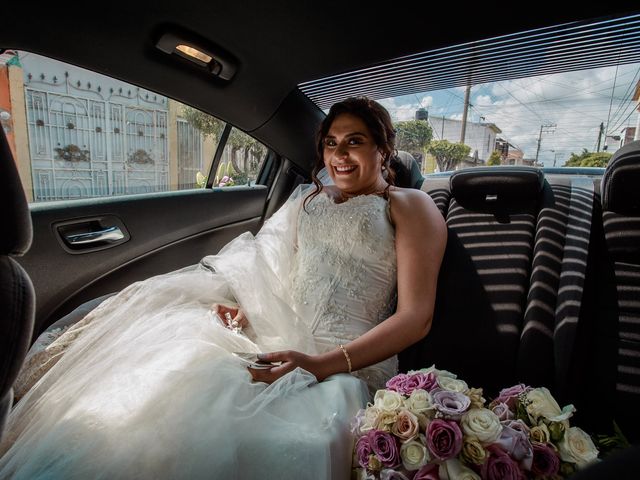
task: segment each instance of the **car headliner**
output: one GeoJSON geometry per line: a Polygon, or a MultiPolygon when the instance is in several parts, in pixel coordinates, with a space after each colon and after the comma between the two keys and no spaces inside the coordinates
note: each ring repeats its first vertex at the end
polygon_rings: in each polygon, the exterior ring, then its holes
{"type": "Polygon", "coordinates": [[[14,2],[9,13],[5,7],[0,34],[0,47],[39,53],[118,78],[197,107],[246,131],[305,168],[310,164],[315,126],[324,115],[297,87],[300,83],[375,64],[390,59],[435,48],[566,22],[631,13],[633,8],[623,2],[582,4],[577,8],[557,2],[517,5],[513,2],[478,2],[456,8],[446,3],[435,4],[399,1],[374,7],[374,2],[349,1],[279,1],[247,0],[232,2],[190,0],[110,2],[91,11],[83,4],[60,4],[48,2],[36,6],[30,2],[14,2]],[[238,71],[230,82],[221,81],[208,74],[158,50],[155,45],[162,32],[184,29],[211,45],[229,53],[237,59],[238,71]]]}

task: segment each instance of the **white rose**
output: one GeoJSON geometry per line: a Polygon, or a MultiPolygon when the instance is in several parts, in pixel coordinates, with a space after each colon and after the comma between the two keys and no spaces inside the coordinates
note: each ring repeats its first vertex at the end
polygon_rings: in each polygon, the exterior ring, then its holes
{"type": "Polygon", "coordinates": [[[536,423],[541,416],[550,421],[557,422],[562,422],[571,417],[575,409],[572,405],[567,405],[561,410],[557,402],[546,387],[541,387],[529,391],[526,395],[526,410],[529,417],[532,422],[536,423]]]}
{"type": "Polygon", "coordinates": [[[369,406],[365,411],[362,418],[362,422],[360,426],[360,431],[364,433],[371,430],[375,428],[377,424],[377,419],[380,413],[380,409],[374,406],[369,406]]]}
{"type": "Polygon", "coordinates": [[[463,432],[478,439],[482,444],[487,445],[493,443],[499,438],[502,428],[498,416],[490,410],[485,408],[480,408],[467,411],[463,416],[461,420],[461,424],[463,432]]]}
{"type": "Polygon", "coordinates": [[[435,369],[435,365],[430,366],[432,367],[424,368],[416,371],[412,371],[408,373],[418,373],[416,372],[425,373],[433,373],[435,374],[437,378],[444,377],[454,378],[453,379],[457,378],[457,375],[451,372],[444,370],[440,370],[436,368],[435,369]]]}
{"type": "Polygon", "coordinates": [[[566,462],[575,463],[579,468],[583,467],[597,459],[599,453],[589,435],[577,427],[570,427],[565,433],[559,444],[559,450],[561,459],[566,462]]]}
{"type": "Polygon", "coordinates": [[[375,429],[390,432],[393,425],[397,422],[398,414],[394,411],[381,410],[375,422],[375,429]]]}
{"type": "Polygon", "coordinates": [[[439,474],[440,479],[445,480],[481,480],[481,477],[464,465],[456,458],[452,458],[440,465],[439,474]]]}
{"type": "Polygon", "coordinates": [[[439,376],[437,381],[440,387],[445,390],[457,392],[462,393],[466,392],[468,390],[468,386],[466,382],[462,380],[460,380],[446,376],[439,376]]]}
{"type": "Polygon", "coordinates": [[[405,405],[408,410],[415,414],[423,413],[434,408],[432,403],[432,399],[430,393],[424,390],[420,389],[415,389],[411,394],[405,401],[405,405]]]}
{"type": "Polygon", "coordinates": [[[402,395],[396,392],[388,390],[378,390],[375,395],[374,400],[374,406],[384,411],[395,411],[402,407],[404,399],[402,395]]]}
{"type": "Polygon", "coordinates": [[[400,455],[404,468],[410,471],[417,470],[426,464],[430,460],[428,452],[425,445],[425,439],[423,435],[420,435],[419,440],[410,441],[401,445],[400,451],[400,455]]]}

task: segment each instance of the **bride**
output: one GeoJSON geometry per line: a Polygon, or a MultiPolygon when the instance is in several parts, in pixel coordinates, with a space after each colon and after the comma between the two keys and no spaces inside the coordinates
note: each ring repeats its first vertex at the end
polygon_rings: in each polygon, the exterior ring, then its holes
{"type": "Polygon", "coordinates": [[[14,407],[0,451],[0,478],[24,479],[55,478],[75,479],[102,478],[347,479],[350,473],[352,442],[348,424],[353,416],[397,370],[396,354],[428,333],[433,313],[437,277],[446,241],[444,220],[427,193],[394,187],[388,160],[394,151],[394,132],[388,112],[375,101],[360,97],[335,104],[319,128],[317,169],[325,166],[334,185],[322,186],[314,173],[314,186],[300,186],[254,237],[248,232],[233,240],[216,255],[205,257],[199,264],[133,284],[107,300],[49,346],[50,356],[20,374],[34,384],[14,407]],[[231,352],[258,353],[260,358],[247,361],[231,352]]]}

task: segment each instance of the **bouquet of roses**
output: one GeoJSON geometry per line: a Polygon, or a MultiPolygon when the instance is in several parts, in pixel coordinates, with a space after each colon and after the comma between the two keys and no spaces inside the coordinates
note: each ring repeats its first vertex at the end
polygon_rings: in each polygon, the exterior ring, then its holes
{"type": "Polygon", "coordinates": [[[533,388],[520,384],[502,390],[497,398],[488,404],[484,398],[482,389],[470,387],[455,374],[433,367],[396,375],[387,382],[386,388],[375,393],[374,402],[358,412],[352,423],[352,431],[356,437],[354,452],[354,475],[360,479],[406,479],[411,480],[563,478],[596,459],[599,453],[592,440],[583,430],[568,423],[575,409],[571,404],[561,409],[547,388],[533,388]]]}

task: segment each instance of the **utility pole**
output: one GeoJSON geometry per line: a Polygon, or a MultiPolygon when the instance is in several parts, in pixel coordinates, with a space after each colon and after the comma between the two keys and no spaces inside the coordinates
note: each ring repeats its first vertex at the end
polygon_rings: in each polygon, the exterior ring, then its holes
{"type": "Polygon", "coordinates": [[[600,152],[601,140],[604,128],[604,126],[603,122],[601,122],[599,130],[597,145],[597,152],[600,152]]]}
{"type": "Polygon", "coordinates": [[[548,129],[557,127],[556,126],[556,124],[548,124],[544,125],[541,125],[540,128],[539,136],[537,144],[537,148],[536,152],[535,161],[536,165],[538,162],[538,158],[541,144],[542,132],[546,133],[553,132],[553,130],[544,130],[542,129],[548,128],[548,129]]]}
{"type": "Polygon", "coordinates": [[[467,117],[468,113],[471,86],[467,85],[465,92],[464,104],[464,108],[462,122],[461,136],[460,143],[464,145],[466,130],[467,117]]]}

